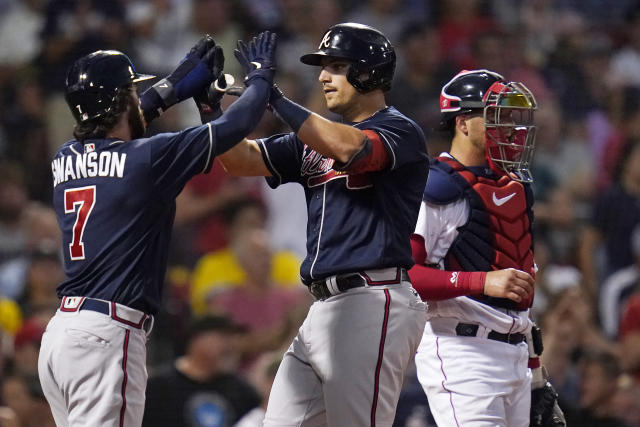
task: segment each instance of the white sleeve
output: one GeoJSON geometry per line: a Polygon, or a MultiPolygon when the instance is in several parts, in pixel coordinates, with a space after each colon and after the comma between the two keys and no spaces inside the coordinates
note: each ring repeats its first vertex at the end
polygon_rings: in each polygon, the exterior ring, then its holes
{"type": "Polygon", "coordinates": [[[458,234],[458,227],[462,226],[468,221],[469,211],[467,200],[461,199],[446,205],[438,205],[422,201],[416,226],[415,233],[423,237],[425,241],[425,247],[427,255],[426,264],[438,264],[442,268],[442,261],[448,250],[458,234]]]}

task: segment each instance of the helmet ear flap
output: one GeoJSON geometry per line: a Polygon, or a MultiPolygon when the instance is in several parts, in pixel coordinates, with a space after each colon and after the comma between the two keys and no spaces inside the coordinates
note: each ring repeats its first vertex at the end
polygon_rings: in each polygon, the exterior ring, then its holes
{"type": "Polygon", "coordinates": [[[380,89],[384,91],[387,91],[391,89],[392,76],[395,68],[395,62],[393,63],[389,63],[376,67],[371,67],[366,64],[353,63],[350,67],[347,73],[347,80],[358,92],[365,93],[369,92],[375,89],[380,89]],[[366,74],[366,79],[361,77],[366,74]]]}

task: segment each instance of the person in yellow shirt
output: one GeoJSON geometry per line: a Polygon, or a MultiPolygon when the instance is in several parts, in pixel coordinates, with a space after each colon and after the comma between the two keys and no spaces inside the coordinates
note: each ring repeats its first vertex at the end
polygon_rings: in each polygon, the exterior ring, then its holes
{"type": "MultiPolygon", "coordinates": [[[[251,229],[264,229],[266,214],[264,206],[258,201],[251,199],[243,199],[229,205],[223,214],[223,218],[228,227],[229,235],[229,245],[225,248],[204,255],[197,263],[192,276],[190,297],[193,311],[196,315],[201,315],[208,311],[209,302],[219,291],[233,287],[244,287],[248,277],[247,270],[252,269],[252,264],[261,261],[252,258],[250,249],[242,235],[251,229]]],[[[287,288],[293,288],[300,284],[299,270],[301,261],[296,255],[288,251],[274,251],[271,256],[271,272],[269,280],[273,284],[287,288]]]]}

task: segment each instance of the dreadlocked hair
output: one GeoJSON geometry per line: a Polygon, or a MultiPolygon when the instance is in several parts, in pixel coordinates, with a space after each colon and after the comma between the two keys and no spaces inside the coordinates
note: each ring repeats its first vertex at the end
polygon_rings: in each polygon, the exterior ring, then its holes
{"type": "Polygon", "coordinates": [[[121,115],[125,113],[129,104],[130,92],[131,86],[126,86],[117,90],[117,92],[112,102],[111,107],[105,114],[90,120],[76,124],[74,128],[73,134],[77,141],[82,141],[89,139],[96,139],[105,138],[108,132],[113,129],[120,119],[121,115]]]}

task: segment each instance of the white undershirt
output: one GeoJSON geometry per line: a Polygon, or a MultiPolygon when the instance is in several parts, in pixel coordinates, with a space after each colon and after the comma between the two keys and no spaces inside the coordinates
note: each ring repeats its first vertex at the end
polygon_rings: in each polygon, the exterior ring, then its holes
{"type": "MultiPolygon", "coordinates": [[[[468,201],[464,199],[459,199],[447,204],[436,204],[422,201],[416,226],[415,233],[424,238],[427,257],[425,264],[437,264],[442,270],[444,267],[444,257],[458,235],[458,228],[467,223],[470,209],[468,201]]],[[[444,317],[452,317],[464,322],[480,324],[501,333],[527,331],[531,324],[528,315],[528,310],[519,312],[490,306],[464,296],[441,301],[429,301],[429,318],[444,317]]],[[[449,156],[446,152],[440,156],[449,156]]]]}

